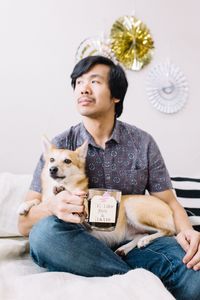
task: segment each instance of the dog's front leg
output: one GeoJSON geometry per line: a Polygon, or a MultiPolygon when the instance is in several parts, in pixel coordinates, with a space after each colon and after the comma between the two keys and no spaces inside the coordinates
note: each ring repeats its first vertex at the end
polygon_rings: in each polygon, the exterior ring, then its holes
{"type": "Polygon", "coordinates": [[[132,241],[128,242],[128,243],[121,246],[114,252],[120,256],[126,256],[130,251],[136,247],[140,239],[145,237],[146,236],[148,235],[146,234],[137,234],[132,241]]]}
{"type": "Polygon", "coordinates": [[[17,211],[18,214],[21,215],[27,215],[31,208],[36,205],[40,204],[41,201],[39,199],[35,199],[33,200],[26,201],[22,203],[21,203],[17,211]]]}

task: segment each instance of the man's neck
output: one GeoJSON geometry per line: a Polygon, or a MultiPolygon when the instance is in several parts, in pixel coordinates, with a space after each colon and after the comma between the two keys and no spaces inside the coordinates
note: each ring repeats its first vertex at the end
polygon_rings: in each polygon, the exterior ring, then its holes
{"type": "Polygon", "coordinates": [[[86,129],[91,135],[95,141],[95,143],[103,148],[105,148],[105,144],[108,140],[112,134],[113,128],[115,123],[115,119],[113,117],[110,121],[110,119],[94,119],[86,117],[84,117],[83,120],[84,125],[86,129]]]}

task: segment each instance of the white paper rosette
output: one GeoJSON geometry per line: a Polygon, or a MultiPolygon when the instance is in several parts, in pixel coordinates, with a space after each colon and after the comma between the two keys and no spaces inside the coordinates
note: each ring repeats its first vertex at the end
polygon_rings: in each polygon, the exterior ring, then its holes
{"type": "Polygon", "coordinates": [[[189,90],[188,83],[184,75],[177,66],[173,64],[168,60],[166,62],[158,64],[152,68],[149,72],[147,79],[147,94],[150,101],[155,108],[164,113],[172,114],[177,112],[183,108],[188,98],[189,90]]]}

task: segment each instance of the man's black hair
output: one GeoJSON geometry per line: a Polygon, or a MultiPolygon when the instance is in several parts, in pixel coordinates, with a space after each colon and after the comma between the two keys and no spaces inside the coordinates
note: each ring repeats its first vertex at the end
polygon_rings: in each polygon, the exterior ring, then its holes
{"type": "Polygon", "coordinates": [[[75,66],[71,75],[71,84],[74,89],[76,85],[76,79],[86,73],[93,67],[98,64],[101,64],[106,65],[110,67],[109,78],[108,83],[111,94],[112,97],[120,100],[119,102],[115,104],[115,118],[119,117],[122,113],[123,109],[123,103],[126,92],[128,87],[128,83],[125,72],[124,71],[120,65],[116,65],[113,61],[106,57],[102,56],[88,56],[79,61],[75,66]]]}

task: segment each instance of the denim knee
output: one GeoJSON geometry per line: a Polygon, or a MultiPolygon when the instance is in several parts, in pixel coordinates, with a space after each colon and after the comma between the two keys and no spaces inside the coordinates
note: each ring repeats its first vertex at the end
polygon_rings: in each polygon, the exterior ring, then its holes
{"type": "Polygon", "coordinates": [[[80,247],[77,237],[81,236],[85,230],[82,225],[78,224],[71,223],[65,222],[59,219],[55,216],[49,216],[49,217],[42,219],[36,224],[33,227],[31,231],[29,236],[30,246],[30,254],[35,262],[40,266],[46,268],[50,270],[55,270],[55,266],[58,264],[57,268],[61,270],[64,265],[68,263],[73,259],[80,247]]]}
{"type": "Polygon", "coordinates": [[[186,300],[190,299],[195,300],[200,299],[200,271],[196,271],[190,270],[183,264],[182,260],[185,254],[184,250],[181,247],[177,242],[175,238],[171,237],[162,237],[154,241],[150,244],[143,248],[136,248],[131,251],[124,259],[132,268],[142,267],[152,272],[160,278],[168,289],[175,297],[178,300],[186,300]]]}
{"type": "Polygon", "coordinates": [[[69,229],[80,226],[80,225],[77,224],[67,223],[59,219],[55,216],[50,216],[40,220],[37,224],[34,225],[31,231],[29,236],[30,248],[30,253],[34,261],[39,265],[43,267],[47,267],[46,265],[46,261],[47,261],[53,257],[55,251],[53,250],[56,248],[56,244],[59,242],[57,238],[58,233],[62,230],[64,226],[65,230],[69,228],[69,229]]]}
{"type": "Polygon", "coordinates": [[[50,216],[40,220],[39,222],[35,224],[30,232],[29,236],[30,250],[30,254],[33,259],[36,263],[42,267],[45,267],[45,265],[41,258],[43,256],[43,252],[45,253],[47,246],[48,248],[53,241],[53,225],[55,221],[55,217],[54,216],[50,216]]]}
{"type": "Polygon", "coordinates": [[[200,271],[195,271],[191,269],[187,269],[187,268],[182,262],[182,264],[177,271],[177,278],[176,283],[172,289],[173,293],[177,300],[186,300],[190,299],[195,300],[199,300],[200,298],[200,271]]]}

